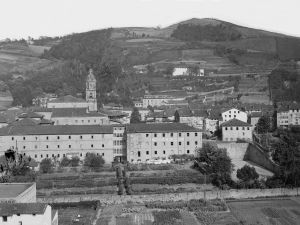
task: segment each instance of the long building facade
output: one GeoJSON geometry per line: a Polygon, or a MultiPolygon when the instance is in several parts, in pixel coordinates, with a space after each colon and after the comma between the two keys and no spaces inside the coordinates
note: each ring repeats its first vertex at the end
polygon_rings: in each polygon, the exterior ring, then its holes
{"type": "Polygon", "coordinates": [[[166,158],[174,154],[194,154],[196,148],[202,147],[202,132],[198,129],[189,126],[184,124],[128,124],[124,125],[84,125],[80,126],[72,125],[42,126],[9,126],[0,129],[0,154],[2,155],[7,149],[13,149],[24,155],[29,156],[38,161],[48,158],[59,161],[65,156],[71,157],[76,156],[83,160],[87,153],[92,152],[103,157],[107,163],[117,160],[126,160],[128,161],[139,160],[143,161],[159,157],[166,158]]]}

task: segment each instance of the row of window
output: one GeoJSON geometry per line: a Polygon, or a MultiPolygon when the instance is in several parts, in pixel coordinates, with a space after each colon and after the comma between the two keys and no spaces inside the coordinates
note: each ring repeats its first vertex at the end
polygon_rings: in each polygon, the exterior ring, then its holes
{"type": "MultiPolygon", "coordinates": [[[[49,147],[49,145],[46,145],[45,148],[48,149],[49,147]]],[[[91,144],[91,148],[95,147],[94,146],[94,144],[91,144]]],[[[104,146],[106,145],[102,144],[102,148],[106,147],[104,146]]],[[[60,145],[57,145],[58,150],[60,147],[60,145]]],[[[67,146],[70,148],[72,148],[72,145],[67,146]]],[[[37,147],[39,146],[35,145],[35,149],[37,149],[37,147]]],[[[23,146],[23,149],[26,149],[26,146],[23,146]]]]}
{"type": "MultiPolygon", "coordinates": [[[[149,155],[150,154],[149,151],[146,151],[146,155],[149,155]]],[[[157,155],[158,153],[158,151],[154,151],[154,154],[157,155]]],[[[166,154],[166,152],[167,151],[163,150],[163,154],[166,154]]],[[[190,150],[187,150],[187,154],[191,153],[190,152],[190,150]]],[[[170,151],[173,152],[174,152],[174,150],[170,151]]]]}
{"type": "MultiPolygon", "coordinates": [[[[236,141],[236,139],[234,138],[225,138],[225,141],[236,141]]],[[[246,140],[250,141],[250,138],[241,138],[239,139],[246,140]]]]}
{"type": "MultiPolygon", "coordinates": [[[[225,127],[225,130],[228,130],[229,127],[225,127]]],[[[233,127],[230,127],[230,130],[233,130],[233,127]]],[[[236,130],[239,130],[239,127],[236,127],[236,130]]],[[[242,130],[245,130],[245,127],[242,127],[242,130]]],[[[250,130],[249,126],[248,128],[247,126],[247,130],[250,130]]]]}
{"type": "Polygon", "coordinates": [[[126,145],[126,140],[114,140],[113,143],[114,146],[119,146],[126,145]]]}
{"type": "MultiPolygon", "coordinates": [[[[47,136],[46,135],[45,140],[49,140],[49,136],[47,136]]],[[[60,136],[57,136],[57,140],[60,140],[60,136]]],[[[72,136],[68,136],[68,139],[72,139],[72,136]]],[[[94,137],[95,136],[91,135],[91,139],[94,139],[94,137]]],[[[82,135],[78,138],[83,139],[83,136],[82,135]]],[[[15,137],[12,137],[12,140],[15,140],[15,137]]],[[[23,140],[26,140],[26,137],[23,137],[23,140]]],[[[35,137],[35,140],[38,140],[38,137],[35,137]]],[[[104,138],[104,134],[102,134],[102,138],[104,138]]]]}
{"type": "MultiPolygon", "coordinates": [[[[45,154],[46,159],[47,158],[51,157],[54,158],[60,158],[61,156],[60,154],[54,155],[56,154],[45,154]]],[[[44,156],[42,153],[40,156],[40,158],[43,158],[44,156]]],[[[83,155],[84,154],[80,153],[80,157],[83,157],[83,155]]],[[[35,158],[38,158],[38,156],[39,155],[35,154],[35,158]]],[[[62,157],[65,157],[66,155],[67,154],[62,154],[62,157]]],[[[97,153],[95,154],[98,156],[101,154],[97,153]]],[[[105,154],[103,153],[100,155],[104,156],[105,154]]],[[[27,153],[23,153],[24,157],[26,154],[27,153]]],[[[86,157],[88,153],[86,153],[85,155],[86,157]]]]}
{"type": "MultiPolygon", "coordinates": [[[[173,146],[174,144],[174,142],[170,142],[170,145],[173,146]]],[[[187,145],[190,145],[190,141],[187,141],[187,145]]],[[[195,145],[198,145],[198,141],[195,141],[195,145]]],[[[157,146],[157,142],[154,142],[154,146],[157,146]]],[[[178,145],[182,145],[182,142],[178,142],[178,145]]],[[[163,142],[163,145],[166,145],[166,142],[163,142]]]]}
{"type": "MultiPolygon", "coordinates": [[[[162,133],[162,137],[166,137],[166,134],[164,133],[162,133]]],[[[170,137],[173,137],[175,135],[172,133],[170,133],[170,137]]],[[[178,136],[181,137],[182,135],[182,133],[178,133],[178,136]]],[[[187,137],[191,136],[190,135],[190,133],[186,133],[187,137]]],[[[195,135],[196,138],[198,135],[198,133],[194,133],[195,135]]],[[[146,137],[149,137],[149,134],[146,134],[146,137]]],[[[157,137],[157,134],[154,134],[154,137],[157,137]]]]}
{"type": "Polygon", "coordinates": [[[114,133],[113,136],[116,137],[123,137],[125,135],[122,133],[114,133]]]}
{"type": "MultiPolygon", "coordinates": [[[[241,112],[239,111],[233,111],[234,114],[236,114],[236,112],[239,113],[241,112]]],[[[231,111],[228,112],[231,113],[231,111]]]]}
{"type": "Polygon", "coordinates": [[[123,153],[123,149],[113,149],[113,153],[116,154],[122,154],[123,153]]]}

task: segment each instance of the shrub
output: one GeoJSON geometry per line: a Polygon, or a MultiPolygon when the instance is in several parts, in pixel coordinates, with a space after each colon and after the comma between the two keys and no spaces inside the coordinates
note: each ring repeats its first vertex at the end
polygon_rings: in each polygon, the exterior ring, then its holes
{"type": "Polygon", "coordinates": [[[254,167],[250,167],[250,166],[246,164],[242,168],[237,170],[237,178],[238,178],[243,181],[246,181],[255,180],[259,178],[259,174],[256,171],[254,167]]]}
{"type": "Polygon", "coordinates": [[[40,171],[43,173],[52,173],[54,170],[54,165],[51,159],[50,158],[46,158],[42,160],[40,164],[40,171]]]}
{"type": "Polygon", "coordinates": [[[101,157],[103,156],[98,156],[94,153],[87,153],[87,154],[84,161],[84,166],[90,167],[93,171],[98,172],[99,172],[101,167],[105,164],[105,160],[101,157]]]}

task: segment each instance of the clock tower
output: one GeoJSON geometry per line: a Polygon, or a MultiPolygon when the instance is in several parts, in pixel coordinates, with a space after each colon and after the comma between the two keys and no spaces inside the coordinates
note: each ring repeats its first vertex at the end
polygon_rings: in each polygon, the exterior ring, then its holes
{"type": "Polygon", "coordinates": [[[97,107],[96,90],[96,80],[93,74],[92,68],[91,70],[90,68],[86,81],[86,100],[88,104],[89,111],[97,111],[97,107]]]}

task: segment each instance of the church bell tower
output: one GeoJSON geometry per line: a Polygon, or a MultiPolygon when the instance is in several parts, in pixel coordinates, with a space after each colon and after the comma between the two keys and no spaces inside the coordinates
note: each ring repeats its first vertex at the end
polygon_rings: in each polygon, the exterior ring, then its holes
{"type": "Polygon", "coordinates": [[[90,68],[86,81],[86,100],[88,104],[89,111],[97,111],[97,107],[96,90],[96,80],[93,74],[92,68],[91,70],[90,68]]]}

